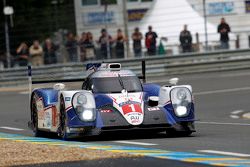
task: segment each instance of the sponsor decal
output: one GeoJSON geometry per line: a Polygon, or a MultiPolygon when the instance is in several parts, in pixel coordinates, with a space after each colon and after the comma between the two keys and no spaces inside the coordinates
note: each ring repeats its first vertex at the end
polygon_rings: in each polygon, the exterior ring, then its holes
{"type": "Polygon", "coordinates": [[[161,109],[158,107],[152,107],[148,108],[148,111],[159,111],[161,109]]]}
{"type": "Polygon", "coordinates": [[[138,113],[132,113],[134,114],[129,114],[128,116],[130,120],[131,123],[133,124],[137,124],[141,122],[140,118],[142,114],[138,113]]]}
{"type": "Polygon", "coordinates": [[[144,104],[141,98],[143,93],[140,92],[136,93],[130,93],[125,95],[123,94],[112,94],[108,95],[113,99],[113,104],[116,109],[119,110],[119,111],[127,121],[129,124],[134,125],[140,125],[143,121],[144,114],[143,113],[143,108],[144,104]]]}
{"type": "Polygon", "coordinates": [[[44,107],[42,98],[39,98],[36,102],[37,111],[39,112],[44,110],[44,107]]]}
{"type": "Polygon", "coordinates": [[[130,101],[126,101],[119,104],[120,108],[121,107],[128,104],[141,104],[138,102],[132,101],[128,100],[130,101]]]}
{"type": "Polygon", "coordinates": [[[129,22],[139,21],[142,20],[142,19],[146,13],[148,9],[131,9],[133,10],[128,10],[128,18],[129,22]]]}
{"type": "Polygon", "coordinates": [[[109,12],[104,13],[106,12],[94,12],[84,13],[82,14],[82,18],[84,25],[90,26],[93,25],[98,25],[107,23],[110,24],[115,24],[116,22],[116,15],[114,11],[107,11],[109,12]]]}
{"type": "Polygon", "coordinates": [[[226,2],[212,2],[207,4],[208,8],[208,15],[215,15],[230,14],[235,13],[235,5],[233,1],[226,1],[228,2],[224,1],[226,2]]]}
{"type": "Polygon", "coordinates": [[[65,101],[71,101],[71,97],[65,97],[65,101]]]}
{"type": "Polygon", "coordinates": [[[50,108],[49,110],[45,112],[45,116],[44,125],[43,123],[44,127],[49,128],[51,128],[52,124],[51,121],[52,123],[51,119],[52,117],[52,113],[50,108]]]}
{"type": "Polygon", "coordinates": [[[101,113],[111,113],[112,111],[113,110],[106,109],[105,110],[101,110],[101,113]]]}

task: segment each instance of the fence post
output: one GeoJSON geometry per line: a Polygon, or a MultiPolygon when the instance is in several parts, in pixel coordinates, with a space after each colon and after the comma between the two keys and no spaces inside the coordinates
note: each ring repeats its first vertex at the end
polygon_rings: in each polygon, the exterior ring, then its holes
{"type": "Polygon", "coordinates": [[[199,43],[200,45],[199,37],[199,33],[197,31],[195,35],[196,39],[196,43],[197,47],[196,45],[197,49],[196,47],[198,53],[200,51],[200,47],[199,43]]]}
{"type": "Polygon", "coordinates": [[[249,47],[250,49],[250,34],[248,37],[248,41],[249,47]]]}
{"type": "Polygon", "coordinates": [[[141,64],[142,62],[142,73],[143,79],[143,83],[146,83],[146,65],[145,60],[142,60],[141,64]]]}
{"type": "Polygon", "coordinates": [[[235,45],[236,49],[239,49],[240,47],[240,36],[238,34],[236,37],[235,45]]]}

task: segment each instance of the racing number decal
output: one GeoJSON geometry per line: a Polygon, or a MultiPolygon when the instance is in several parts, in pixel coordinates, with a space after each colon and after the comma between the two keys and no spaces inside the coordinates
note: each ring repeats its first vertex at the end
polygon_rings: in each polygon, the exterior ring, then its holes
{"type": "Polygon", "coordinates": [[[127,104],[122,106],[123,114],[125,115],[129,113],[134,112],[142,113],[142,110],[139,104],[127,104]]]}
{"type": "Polygon", "coordinates": [[[129,107],[131,108],[132,112],[136,112],[136,108],[135,110],[134,104],[130,104],[129,107]]]}

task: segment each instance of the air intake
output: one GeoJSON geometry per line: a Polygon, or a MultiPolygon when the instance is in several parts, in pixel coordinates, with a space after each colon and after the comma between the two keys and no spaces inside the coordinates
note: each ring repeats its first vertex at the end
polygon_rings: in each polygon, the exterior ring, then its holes
{"type": "Polygon", "coordinates": [[[121,70],[121,64],[119,63],[112,63],[108,65],[108,69],[113,70],[111,71],[116,71],[119,70],[117,71],[121,70]]]}

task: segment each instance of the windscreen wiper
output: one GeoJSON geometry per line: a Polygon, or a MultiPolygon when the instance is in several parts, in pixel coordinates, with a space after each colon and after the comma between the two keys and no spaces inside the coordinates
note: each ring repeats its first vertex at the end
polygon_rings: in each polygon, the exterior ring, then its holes
{"type": "Polygon", "coordinates": [[[125,88],[121,77],[119,73],[118,76],[119,82],[123,90],[125,90],[125,88]]]}

